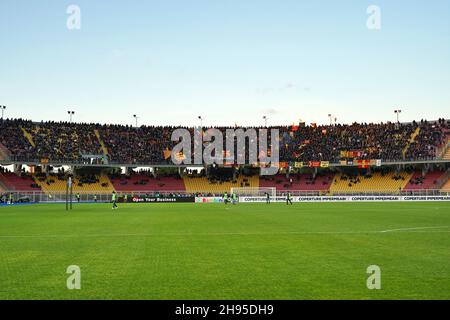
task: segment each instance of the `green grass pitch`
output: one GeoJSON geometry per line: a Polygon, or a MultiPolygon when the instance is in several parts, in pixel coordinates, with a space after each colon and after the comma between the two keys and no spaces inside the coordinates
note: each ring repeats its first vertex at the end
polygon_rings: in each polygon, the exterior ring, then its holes
{"type": "Polygon", "coordinates": [[[120,210],[112,211],[110,204],[74,204],[74,211],[67,213],[63,204],[0,207],[0,299],[450,299],[450,203],[435,202],[431,203],[306,203],[289,206],[282,204],[239,204],[235,206],[219,204],[119,204],[120,210]],[[368,265],[378,265],[381,269],[381,290],[369,290],[366,286],[368,265]],[[68,265],[78,265],[81,270],[81,290],[69,290],[66,286],[68,265]]]}

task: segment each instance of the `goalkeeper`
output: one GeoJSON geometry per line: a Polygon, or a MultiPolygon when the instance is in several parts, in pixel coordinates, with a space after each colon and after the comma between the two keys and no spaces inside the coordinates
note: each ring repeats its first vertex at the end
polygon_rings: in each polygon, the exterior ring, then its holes
{"type": "Polygon", "coordinates": [[[292,195],[290,191],[287,192],[286,204],[289,205],[290,203],[290,205],[294,204],[292,202],[292,195]]]}
{"type": "Polygon", "coordinates": [[[271,202],[270,198],[270,194],[267,192],[265,192],[266,198],[266,204],[270,204],[271,203],[270,200],[271,202]]]}

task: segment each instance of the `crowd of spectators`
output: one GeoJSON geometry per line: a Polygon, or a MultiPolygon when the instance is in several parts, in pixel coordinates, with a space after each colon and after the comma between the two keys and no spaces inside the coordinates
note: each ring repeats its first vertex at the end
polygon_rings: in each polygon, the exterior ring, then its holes
{"type": "Polygon", "coordinates": [[[68,161],[78,161],[82,159],[84,155],[88,155],[92,154],[96,155],[101,153],[101,146],[95,134],[96,125],[90,124],[77,124],[65,122],[55,123],[57,122],[47,122],[35,123],[27,122],[24,128],[31,136],[32,141],[35,145],[35,158],[40,159],[51,159],[65,162],[68,161]]]}
{"type": "MultiPolygon", "coordinates": [[[[17,120],[0,120],[0,145],[9,150],[12,160],[35,160],[48,159],[52,161],[73,162],[81,162],[85,155],[101,155],[107,157],[110,164],[158,164],[171,163],[171,157],[167,155],[176,143],[171,141],[171,134],[176,127],[166,126],[145,126],[137,127],[118,125],[80,124],[61,122],[44,122],[36,123],[19,119],[17,120]],[[31,137],[33,145],[29,142],[31,137]]],[[[407,123],[356,123],[349,125],[338,124],[325,126],[306,125],[277,127],[280,132],[280,161],[288,162],[295,161],[324,161],[337,162],[343,159],[342,151],[360,151],[359,159],[406,160],[419,160],[436,158],[438,149],[448,140],[449,122],[443,119],[433,122],[424,121],[407,123]],[[419,126],[420,132],[411,144],[411,136],[419,126]]],[[[259,141],[247,141],[247,147],[257,145],[259,141]]],[[[225,127],[219,129],[224,132],[224,148],[225,146],[225,127]]],[[[189,128],[192,134],[194,128],[189,128]]],[[[209,133],[205,129],[204,134],[209,133]]]]}
{"type": "Polygon", "coordinates": [[[36,152],[34,148],[25,137],[21,127],[26,126],[31,124],[32,122],[20,119],[12,120],[6,120],[0,119],[0,144],[9,150],[11,158],[15,160],[24,160],[31,159],[35,156],[35,152],[36,152]]]}

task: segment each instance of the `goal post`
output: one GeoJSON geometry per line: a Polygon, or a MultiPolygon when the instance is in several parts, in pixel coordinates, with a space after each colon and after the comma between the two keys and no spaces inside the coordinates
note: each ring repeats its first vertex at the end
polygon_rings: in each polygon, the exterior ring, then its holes
{"type": "Polygon", "coordinates": [[[236,188],[231,188],[231,193],[235,193],[238,196],[249,196],[262,197],[266,195],[267,192],[271,197],[276,197],[276,188],[274,187],[234,187],[236,188]]]}

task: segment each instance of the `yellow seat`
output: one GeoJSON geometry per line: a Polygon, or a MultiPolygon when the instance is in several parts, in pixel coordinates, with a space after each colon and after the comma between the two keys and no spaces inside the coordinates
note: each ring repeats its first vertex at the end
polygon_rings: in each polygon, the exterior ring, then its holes
{"type": "Polygon", "coordinates": [[[380,173],[374,173],[371,178],[366,178],[363,176],[359,176],[360,182],[355,184],[353,182],[349,187],[350,180],[341,180],[342,174],[337,174],[330,188],[330,194],[339,193],[347,193],[356,192],[363,193],[380,192],[378,193],[387,192],[391,193],[400,191],[399,189],[403,190],[413,174],[403,172],[399,174],[405,179],[394,180],[395,173],[387,173],[383,175],[380,173]]]}
{"type": "MultiPolygon", "coordinates": [[[[73,181],[73,193],[88,194],[99,193],[97,194],[106,193],[113,193],[114,189],[113,185],[109,179],[106,175],[102,175],[98,178],[100,182],[89,184],[85,183],[81,186],[78,185],[79,179],[74,177],[73,181]],[[107,187],[102,186],[103,182],[107,184],[107,187]]],[[[57,179],[57,177],[50,177],[43,182],[35,178],[36,182],[40,185],[43,191],[47,193],[62,193],[66,192],[66,181],[57,179]],[[47,184],[47,180],[54,180],[54,183],[47,184]]]]}

